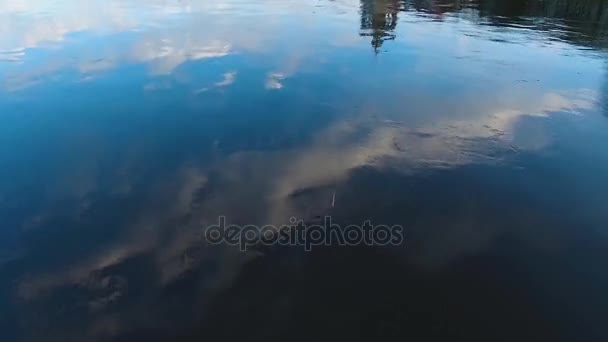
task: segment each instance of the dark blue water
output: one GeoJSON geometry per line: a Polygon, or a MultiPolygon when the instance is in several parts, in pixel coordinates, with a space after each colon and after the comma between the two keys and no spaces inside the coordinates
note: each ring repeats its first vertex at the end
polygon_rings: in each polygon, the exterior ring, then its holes
{"type": "Polygon", "coordinates": [[[5,0],[0,3],[0,341],[376,341],[608,341],[608,2],[599,0],[491,1],[309,0],[5,0]],[[398,246],[325,246],[304,253],[299,247],[241,251],[231,246],[209,246],[202,238],[202,229],[223,215],[236,224],[283,224],[292,216],[311,221],[328,214],[339,224],[398,224],[407,228],[404,243],[398,246]]]}

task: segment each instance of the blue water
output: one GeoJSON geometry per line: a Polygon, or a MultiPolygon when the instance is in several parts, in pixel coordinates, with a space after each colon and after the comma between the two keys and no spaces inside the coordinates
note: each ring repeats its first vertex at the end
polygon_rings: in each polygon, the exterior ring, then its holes
{"type": "Polygon", "coordinates": [[[608,3],[600,0],[493,1],[307,0],[89,0],[5,0],[0,3],[0,341],[222,341],[241,340],[608,341],[608,3]],[[208,246],[201,231],[222,216],[234,224],[285,224],[292,216],[309,222],[327,214],[340,224],[398,224],[407,228],[404,243],[398,246],[325,246],[306,253],[297,247],[242,252],[230,246],[208,246]]]}

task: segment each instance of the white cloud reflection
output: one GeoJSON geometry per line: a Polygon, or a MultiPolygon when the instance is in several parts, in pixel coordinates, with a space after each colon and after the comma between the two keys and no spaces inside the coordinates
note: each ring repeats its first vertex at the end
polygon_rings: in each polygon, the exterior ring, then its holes
{"type": "MultiPolygon", "coordinates": [[[[525,150],[536,150],[551,143],[546,136],[535,136],[521,142],[515,139],[516,125],[527,117],[546,116],[552,113],[579,113],[596,108],[597,94],[590,90],[583,89],[575,91],[559,93],[549,92],[539,96],[539,101],[523,101],[514,98],[512,102],[489,112],[484,111],[487,104],[482,101],[472,102],[466,107],[469,114],[467,119],[451,120],[449,115],[436,119],[431,119],[415,128],[393,120],[379,121],[366,113],[336,123],[319,133],[314,141],[304,149],[290,152],[284,161],[271,163],[286,165],[283,174],[275,178],[273,197],[274,201],[269,218],[270,222],[285,222],[290,216],[298,214],[297,209],[290,207],[289,196],[297,191],[325,187],[344,181],[354,169],[366,166],[379,168],[388,167],[407,174],[431,168],[448,168],[474,163],[500,163],[494,152],[503,151],[498,155],[525,150]],[[353,138],[370,129],[364,138],[353,138]],[[531,140],[535,144],[526,144],[531,140]]],[[[446,104],[442,103],[436,108],[429,108],[430,113],[440,110],[446,104]]]]}
{"type": "MultiPolygon", "coordinates": [[[[283,18],[290,16],[299,22],[301,30],[297,35],[309,38],[288,43],[286,61],[279,60],[273,61],[281,72],[272,73],[265,82],[268,89],[281,89],[283,78],[294,74],[304,55],[314,56],[316,34],[324,34],[330,46],[333,39],[329,32],[312,20],[318,4],[292,0],[284,1],[270,0],[260,4],[230,0],[190,0],[177,2],[132,0],[125,1],[115,0],[106,1],[96,0],[79,3],[67,0],[23,1],[10,0],[0,4],[0,63],[10,61],[24,64],[19,68],[0,68],[0,74],[5,74],[4,88],[8,90],[20,90],[52,78],[53,74],[75,69],[82,74],[82,80],[89,80],[94,75],[128,64],[146,64],[152,76],[170,75],[187,62],[219,58],[245,51],[269,56],[268,47],[274,44],[285,44],[277,34],[284,25],[283,18]],[[266,14],[263,18],[259,15],[262,10],[266,14]],[[240,15],[233,15],[237,10],[240,15]]],[[[356,15],[359,1],[350,1],[331,4],[331,8],[339,7],[356,15]]],[[[344,17],[345,12],[333,13],[334,18],[344,17]]]]}
{"type": "Polygon", "coordinates": [[[281,83],[286,77],[286,75],[282,73],[276,72],[268,75],[265,86],[267,88],[265,89],[276,90],[283,88],[283,84],[281,83]]]}
{"type": "MultiPolygon", "coordinates": [[[[155,75],[168,75],[185,62],[224,57],[241,49],[263,51],[267,41],[275,38],[274,32],[280,27],[280,15],[290,12],[294,13],[303,6],[312,7],[295,1],[288,5],[281,1],[265,1],[264,10],[276,13],[260,22],[255,14],[260,6],[251,6],[251,16],[232,18],[229,13],[237,8],[242,12],[247,4],[231,1],[217,0],[168,2],[163,0],[146,1],[136,0],[122,1],[116,0],[104,1],[96,0],[79,3],[65,0],[57,1],[22,1],[10,0],[0,3],[0,61],[21,62],[29,58],[36,58],[36,51],[41,49],[52,55],[54,60],[65,60],[54,64],[53,72],[73,68],[75,62],[80,72],[89,74],[114,68],[124,63],[144,63],[149,65],[151,73],[155,75]],[[104,46],[98,46],[94,43],[81,45],[89,39],[92,43],[97,39],[104,39],[104,46]],[[78,50],[75,56],[72,50],[75,45],[78,50]]],[[[37,65],[27,66],[27,73],[39,78],[51,72],[49,67],[37,65]]],[[[31,83],[8,73],[14,80],[9,88],[18,89],[24,88],[13,83],[31,83]]],[[[23,74],[23,68],[17,72],[23,74]]]]}
{"type": "Polygon", "coordinates": [[[211,41],[203,43],[185,39],[177,41],[167,38],[161,38],[140,43],[133,48],[131,53],[127,56],[127,60],[144,63],[149,63],[152,73],[156,75],[162,75],[169,74],[180,65],[187,61],[193,61],[206,59],[223,57],[229,54],[231,49],[230,44],[219,41],[211,41]]]}

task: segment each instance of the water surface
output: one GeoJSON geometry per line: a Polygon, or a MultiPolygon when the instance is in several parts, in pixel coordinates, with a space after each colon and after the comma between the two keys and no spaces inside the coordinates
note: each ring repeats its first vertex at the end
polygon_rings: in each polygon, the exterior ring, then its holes
{"type": "Polygon", "coordinates": [[[90,0],[4,0],[0,5],[0,336],[3,341],[216,341],[243,340],[608,341],[608,54],[608,3],[600,0],[495,1],[305,0],[90,0]],[[227,246],[209,246],[201,238],[202,227],[215,223],[221,214],[236,224],[282,224],[293,216],[309,221],[328,214],[343,225],[371,220],[378,224],[400,224],[407,228],[405,243],[395,247],[319,247],[308,253],[293,249],[239,251],[227,246]]]}

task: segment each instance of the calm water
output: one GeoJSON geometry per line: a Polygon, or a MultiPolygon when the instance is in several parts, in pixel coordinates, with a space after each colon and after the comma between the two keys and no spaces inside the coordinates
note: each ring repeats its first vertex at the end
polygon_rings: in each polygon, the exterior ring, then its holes
{"type": "Polygon", "coordinates": [[[360,341],[608,341],[608,2],[599,0],[492,1],[308,0],[3,0],[0,4],[0,341],[360,341]],[[285,223],[291,215],[309,221],[328,214],[341,224],[372,222],[406,226],[406,241],[398,247],[320,247],[307,254],[296,248],[240,251],[228,246],[208,246],[201,238],[202,227],[215,222],[220,214],[239,224],[285,223]]]}

